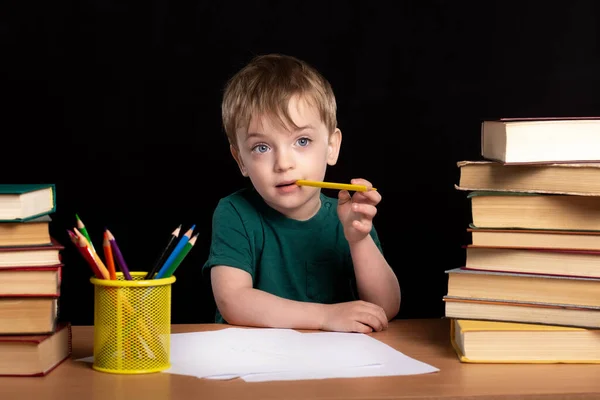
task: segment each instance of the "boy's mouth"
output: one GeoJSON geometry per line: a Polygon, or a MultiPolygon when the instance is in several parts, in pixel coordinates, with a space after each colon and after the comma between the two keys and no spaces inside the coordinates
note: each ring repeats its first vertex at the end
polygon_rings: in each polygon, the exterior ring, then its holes
{"type": "Polygon", "coordinates": [[[295,185],[295,180],[291,181],[288,181],[282,182],[276,185],[276,187],[280,188],[283,187],[287,187],[295,185]]]}

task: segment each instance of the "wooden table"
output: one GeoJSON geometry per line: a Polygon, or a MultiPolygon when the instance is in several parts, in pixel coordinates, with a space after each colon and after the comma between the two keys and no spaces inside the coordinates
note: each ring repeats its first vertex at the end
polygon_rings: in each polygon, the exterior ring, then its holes
{"type": "MultiPolygon", "coordinates": [[[[126,376],[103,373],[91,369],[91,364],[73,360],[92,355],[93,328],[88,326],[73,326],[73,358],[66,361],[44,378],[0,378],[0,400],[35,398],[40,399],[116,400],[189,399],[198,398],[210,400],[225,399],[450,399],[578,399],[600,399],[600,365],[565,365],[561,364],[541,365],[462,364],[458,361],[449,341],[449,320],[427,320],[401,320],[392,322],[387,331],[372,334],[376,338],[409,356],[439,368],[440,372],[422,375],[390,377],[316,380],[306,381],[279,381],[259,383],[249,383],[241,380],[219,381],[165,373],[126,376]]],[[[173,325],[172,333],[221,329],[224,325],[200,324],[196,325],[173,325]]]]}

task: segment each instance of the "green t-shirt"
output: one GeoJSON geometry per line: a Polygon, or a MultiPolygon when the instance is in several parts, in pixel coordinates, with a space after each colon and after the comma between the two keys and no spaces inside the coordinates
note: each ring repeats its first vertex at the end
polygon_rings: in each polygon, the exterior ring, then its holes
{"type": "MultiPolygon", "coordinates": [[[[305,221],[290,219],[268,206],[254,189],[242,189],[220,200],[213,214],[212,227],[212,238],[209,256],[203,267],[204,276],[208,278],[211,266],[224,265],[241,269],[248,272],[252,277],[254,288],[291,300],[330,304],[358,299],[354,271],[348,243],[343,232],[343,227],[337,215],[337,200],[321,194],[321,207],[315,216],[305,221]]],[[[370,234],[378,247],[382,251],[374,226],[370,234]]],[[[215,321],[219,323],[225,322],[217,308],[215,321]]]]}

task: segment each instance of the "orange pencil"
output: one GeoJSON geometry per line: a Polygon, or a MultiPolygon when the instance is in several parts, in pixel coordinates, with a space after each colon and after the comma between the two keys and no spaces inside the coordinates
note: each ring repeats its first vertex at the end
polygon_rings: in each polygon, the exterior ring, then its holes
{"type": "Polygon", "coordinates": [[[109,274],[111,280],[116,280],[116,272],[114,260],[110,243],[109,241],[107,232],[105,230],[103,241],[103,247],[106,263],[108,268],[109,274]]]}
{"type": "Polygon", "coordinates": [[[95,262],[100,272],[103,279],[110,280],[110,275],[104,264],[100,258],[97,254],[91,247],[85,236],[78,231],[77,228],[73,228],[73,231],[77,234],[78,238],[78,242],[79,246],[89,253],[95,262]]]}

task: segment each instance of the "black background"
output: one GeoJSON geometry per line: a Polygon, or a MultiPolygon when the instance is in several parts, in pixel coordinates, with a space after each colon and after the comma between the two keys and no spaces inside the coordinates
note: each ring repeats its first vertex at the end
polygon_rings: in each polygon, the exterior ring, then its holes
{"type": "Polygon", "coordinates": [[[28,2],[2,1],[0,5],[0,149],[0,179],[3,183],[48,182],[57,184],[57,209],[51,227],[52,234],[65,245],[61,317],[76,325],[93,323],[93,286],[89,283],[90,270],[68,240],[65,229],[73,227],[78,212],[99,248],[104,226],[113,231],[132,270],[147,270],[177,225],[196,224],[200,239],[179,270],[173,290],[172,323],[213,322],[214,306],[209,283],[202,280],[200,270],[209,249],[212,211],[220,198],[247,184],[231,158],[220,120],[220,98],[225,81],[255,55],[275,52],[298,56],[316,67],[329,79],[337,96],[339,126],[344,134],[339,164],[329,170],[326,179],[345,182],[356,176],[371,180],[383,196],[375,222],[388,260],[400,279],[403,297],[399,318],[441,317],[447,285],[445,270],[463,265],[470,211],[466,195],[453,189],[458,180],[457,160],[480,159],[480,124],[483,119],[503,117],[582,116],[600,115],[599,3],[592,1],[549,2],[485,1],[326,2],[294,1],[143,2],[99,1],[28,2]]]}

